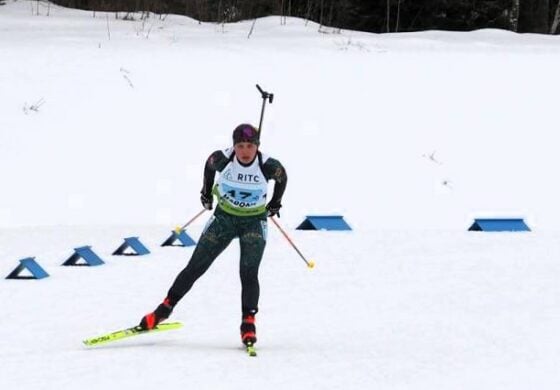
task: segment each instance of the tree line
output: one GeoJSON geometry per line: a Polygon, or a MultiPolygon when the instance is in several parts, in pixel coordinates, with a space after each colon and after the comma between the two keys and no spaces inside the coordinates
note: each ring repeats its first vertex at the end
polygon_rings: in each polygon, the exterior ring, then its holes
{"type": "Polygon", "coordinates": [[[440,30],[463,31],[485,28],[496,28],[525,33],[557,34],[560,17],[560,0],[53,0],[52,2],[66,7],[97,11],[105,11],[131,13],[136,12],[186,15],[201,21],[221,23],[233,22],[271,15],[292,16],[308,19],[333,28],[359,30],[378,33],[385,32],[408,32],[435,29],[440,30]]]}

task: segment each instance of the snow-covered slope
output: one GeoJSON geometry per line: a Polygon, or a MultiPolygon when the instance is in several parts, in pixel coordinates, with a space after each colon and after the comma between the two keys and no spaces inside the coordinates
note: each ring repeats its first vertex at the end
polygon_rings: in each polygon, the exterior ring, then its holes
{"type": "MultiPolygon", "coordinates": [[[[40,16],[32,15],[38,2],[9,1],[0,11],[0,277],[8,274],[22,257],[34,256],[51,276],[41,281],[0,281],[0,384],[4,388],[41,389],[63,388],[320,389],[556,389],[560,385],[559,360],[559,220],[555,115],[560,55],[559,38],[488,30],[466,33],[431,32],[382,35],[345,31],[339,34],[296,18],[283,25],[277,17],[259,19],[249,40],[252,21],[216,26],[177,16],[131,21],[115,20],[114,15],[70,10],[39,3],[40,16]],[[176,309],[173,318],[185,322],[183,330],[144,336],[88,351],[81,345],[82,338],[134,324],[161,301],[177,272],[186,264],[193,248],[160,248],[172,229],[198,212],[203,163],[211,151],[229,146],[233,127],[242,122],[258,123],[261,103],[255,84],[275,93],[274,103],[266,107],[262,149],[285,163],[290,177],[280,221],[303,252],[318,264],[310,271],[272,225],[261,271],[261,310],[258,317],[259,357],[251,360],[241,352],[238,331],[240,312],[237,243],[228,248],[176,309]],[[526,234],[478,234],[465,231],[474,216],[522,216],[534,230],[526,234]],[[355,230],[351,232],[301,232],[293,229],[307,214],[342,214],[355,230]],[[75,247],[90,245],[107,263],[99,267],[59,267],[75,247]],[[116,257],[110,255],[127,236],[139,236],[153,253],[144,257],[116,257]]],[[[208,214],[188,228],[196,240],[208,214]]]]}
{"type": "Polygon", "coordinates": [[[258,20],[249,40],[250,21],[220,27],[177,16],[134,22],[51,6],[49,18],[42,4],[39,16],[31,16],[31,2],[21,1],[2,6],[0,17],[1,88],[0,93],[0,161],[3,189],[0,193],[0,226],[118,224],[177,224],[196,212],[204,160],[211,151],[229,146],[233,127],[246,120],[258,124],[261,102],[255,83],[276,94],[274,103],[265,110],[262,150],[284,162],[290,172],[290,189],[286,195],[284,216],[293,226],[307,213],[343,213],[358,227],[463,229],[475,215],[526,216],[537,229],[558,229],[559,187],[554,179],[554,167],[558,165],[554,128],[558,79],[555,75],[560,56],[558,37],[524,36],[494,30],[469,33],[426,32],[414,34],[378,35],[344,31],[340,34],[319,34],[317,25],[293,18],[283,27],[275,16],[258,20]],[[39,104],[38,112],[28,109],[39,104]]]}

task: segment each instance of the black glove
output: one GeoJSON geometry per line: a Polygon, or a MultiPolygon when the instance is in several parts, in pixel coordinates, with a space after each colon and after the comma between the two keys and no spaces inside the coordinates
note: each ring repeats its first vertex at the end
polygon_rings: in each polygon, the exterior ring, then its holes
{"type": "Polygon", "coordinates": [[[272,217],[276,215],[279,217],[280,217],[279,211],[282,206],[279,202],[275,202],[271,201],[266,206],[266,208],[268,212],[267,216],[270,217],[272,217]]]}
{"type": "Polygon", "coordinates": [[[213,206],[213,198],[211,194],[207,195],[201,193],[201,195],[200,200],[203,206],[206,210],[212,210],[213,206]]]}

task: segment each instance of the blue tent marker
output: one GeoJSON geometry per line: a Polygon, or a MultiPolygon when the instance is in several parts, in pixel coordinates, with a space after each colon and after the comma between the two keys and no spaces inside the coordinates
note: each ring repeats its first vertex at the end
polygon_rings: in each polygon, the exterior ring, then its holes
{"type": "Polygon", "coordinates": [[[42,279],[50,276],[36,261],[34,257],[31,257],[20,260],[20,264],[5,278],[7,279],[42,279]],[[28,270],[31,274],[30,276],[20,275],[23,270],[28,270]]]}
{"type": "Polygon", "coordinates": [[[295,229],[302,230],[335,230],[337,231],[352,230],[350,226],[344,221],[343,216],[337,215],[328,215],[324,216],[306,216],[306,219],[295,229]]]}
{"type": "Polygon", "coordinates": [[[192,246],[196,245],[196,243],[184,230],[180,230],[179,233],[174,229],[171,236],[166,239],[160,246],[179,246],[183,247],[192,246]],[[175,244],[176,241],[179,241],[180,244],[175,244]]]}
{"type": "Polygon", "coordinates": [[[125,242],[114,251],[112,255],[138,255],[136,256],[146,255],[151,252],[140,242],[138,237],[129,237],[124,239],[125,242]],[[134,253],[125,253],[126,249],[130,249],[134,251],[134,253]]]}
{"type": "Polygon", "coordinates": [[[523,219],[519,218],[482,218],[480,219],[475,219],[474,223],[469,227],[469,231],[497,232],[503,232],[526,231],[530,231],[530,228],[526,224],[523,219]]]}
{"type": "Polygon", "coordinates": [[[98,255],[94,253],[90,246],[85,246],[83,247],[75,248],[75,253],[65,261],[62,265],[67,266],[96,266],[104,264],[104,262],[98,255]],[[77,263],[80,259],[84,260],[84,263],[77,263]]]}

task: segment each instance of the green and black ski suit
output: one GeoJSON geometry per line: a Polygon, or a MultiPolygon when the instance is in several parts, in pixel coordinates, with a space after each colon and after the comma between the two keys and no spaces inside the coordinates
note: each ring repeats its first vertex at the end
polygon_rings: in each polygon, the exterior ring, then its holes
{"type": "Polygon", "coordinates": [[[258,312],[259,291],[258,271],[265,247],[267,231],[266,184],[270,179],[275,181],[273,193],[270,204],[279,205],[287,183],[287,174],[281,163],[258,152],[256,158],[252,163],[245,165],[236,160],[233,148],[212,153],[206,162],[204,173],[204,182],[201,194],[213,193],[218,198],[218,204],[213,215],[207,223],[189,262],[176,278],[167,295],[172,307],[188,292],[199,277],[203,275],[217,257],[230,243],[235,238],[239,238],[240,246],[240,275],[242,287],[242,313],[254,313],[258,312]],[[214,185],[215,172],[219,172],[218,183],[214,185]]]}

